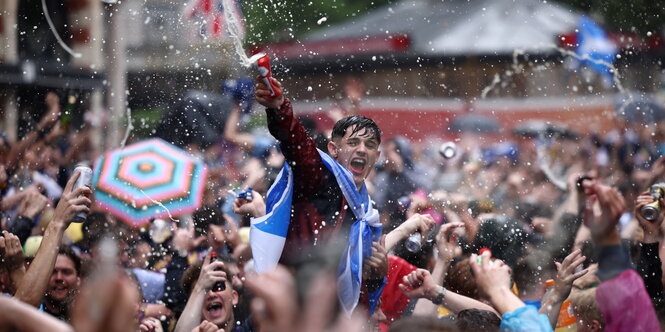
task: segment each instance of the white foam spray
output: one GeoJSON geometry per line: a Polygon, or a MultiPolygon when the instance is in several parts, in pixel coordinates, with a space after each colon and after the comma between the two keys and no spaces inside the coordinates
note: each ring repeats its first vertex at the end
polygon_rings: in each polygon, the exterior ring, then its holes
{"type": "Polygon", "coordinates": [[[223,12],[227,27],[229,37],[232,42],[239,59],[242,66],[249,68],[252,64],[250,60],[247,56],[245,50],[243,46],[243,39],[241,36],[241,32],[240,24],[237,19],[233,14],[233,10],[235,10],[234,3],[230,0],[222,0],[224,10],[223,12]]]}

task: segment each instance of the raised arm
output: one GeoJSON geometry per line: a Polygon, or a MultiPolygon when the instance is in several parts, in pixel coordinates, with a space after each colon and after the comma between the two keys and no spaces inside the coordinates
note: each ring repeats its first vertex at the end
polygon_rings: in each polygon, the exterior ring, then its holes
{"type": "Polygon", "coordinates": [[[433,219],[430,215],[423,215],[416,213],[409,218],[392,231],[386,235],[386,250],[389,251],[398,243],[416,232],[420,232],[422,239],[426,239],[430,229],[434,226],[435,223],[433,219]]]}
{"type": "Polygon", "coordinates": [[[84,186],[73,190],[74,183],[81,173],[77,172],[70,179],[67,184],[59,202],[55,210],[53,218],[47,226],[42,242],[34,259],[25,275],[21,284],[16,292],[15,297],[22,301],[37,307],[40,303],[43,297],[53,270],[58,253],[58,249],[62,241],[63,235],[66,229],[76,214],[84,211],[88,213],[91,202],[89,198],[92,192],[88,187],[84,186]]]}
{"type": "MultiPolygon", "coordinates": [[[[275,98],[269,97],[270,93],[265,84],[259,81],[257,84],[255,93],[257,102],[266,107],[269,132],[280,142],[281,150],[290,166],[294,167],[294,173],[299,174],[294,183],[302,195],[310,195],[318,192],[324,182],[324,176],[326,169],[316,148],[316,143],[307,133],[304,127],[294,116],[291,102],[282,96],[275,98]]],[[[281,84],[275,78],[270,79],[281,89],[281,84]]]]}
{"type": "Polygon", "coordinates": [[[539,312],[547,315],[553,328],[557,326],[556,325],[561,307],[570,294],[574,281],[588,273],[588,268],[580,271],[576,273],[577,268],[581,266],[586,257],[581,255],[581,250],[576,250],[564,259],[562,263],[556,263],[557,269],[557,275],[553,291],[548,297],[543,299],[543,304],[539,312]]]}
{"type": "Polygon", "coordinates": [[[598,249],[598,276],[602,281],[596,292],[596,300],[606,323],[605,329],[609,331],[656,331],[660,329],[656,314],[643,282],[639,276],[632,268],[627,249],[621,245],[620,236],[616,226],[620,217],[626,209],[624,198],[616,189],[593,181],[584,185],[587,196],[591,199],[596,198],[601,210],[601,214],[593,214],[588,203],[584,222],[590,230],[592,240],[598,249]]]}
{"type": "Polygon", "coordinates": [[[47,110],[35,129],[28,134],[12,148],[6,161],[6,165],[8,173],[12,174],[17,166],[19,161],[25,150],[32,146],[35,142],[42,138],[48,133],[58,120],[60,113],[59,97],[54,92],[49,92],[46,96],[46,100],[47,110]]]}
{"type": "MultiPolygon", "coordinates": [[[[657,219],[653,221],[648,221],[642,217],[640,211],[642,207],[654,201],[654,198],[646,193],[642,193],[636,200],[634,214],[639,223],[644,235],[640,245],[640,256],[637,263],[637,271],[644,281],[645,286],[648,293],[651,298],[654,307],[662,307],[665,303],[663,295],[662,272],[662,264],[658,253],[659,249],[659,243],[662,237],[661,230],[661,226],[665,218],[665,214],[660,213],[657,219]]],[[[660,205],[665,207],[665,203],[661,198],[660,205]]]]}
{"type": "Polygon", "coordinates": [[[216,282],[226,282],[227,278],[226,273],[222,270],[224,266],[223,262],[219,261],[211,262],[211,251],[210,249],[201,267],[201,271],[198,279],[187,301],[185,308],[176,325],[175,332],[190,332],[201,323],[201,320],[206,293],[211,290],[216,282]]]}
{"type": "Polygon", "coordinates": [[[250,134],[244,133],[239,131],[240,114],[240,110],[238,105],[234,104],[231,109],[229,116],[225,124],[224,133],[224,139],[236,145],[245,151],[250,152],[253,150],[255,142],[254,137],[250,134]]]}
{"type": "Polygon", "coordinates": [[[13,234],[6,231],[2,231],[2,237],[0,237],[0,268],[6,268],[9,273],[10,279],[10,288],[13,292],[17,289],[21,282],[25,273],[24,256],[19,238],[13,234]]]}
{"type": "Polygon", "coordinates": [[[501,331],[553,331],[547,316],[543,314],[539,314],[534,307],[525,305],[516,295],[512,293],[510,286],[511,282],[511,269],[500,260],[491,260],[490,253],[486,251],[479,256],[475,254],[471,255],[471,267],[476,279],[477,286],[481,292],[488,296],[493,307],[502,315],[501,331]]]}

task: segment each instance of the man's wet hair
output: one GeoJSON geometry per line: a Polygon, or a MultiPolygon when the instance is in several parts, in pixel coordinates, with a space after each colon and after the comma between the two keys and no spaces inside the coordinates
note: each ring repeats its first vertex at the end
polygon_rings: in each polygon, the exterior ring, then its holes
{"type": "Polygon", "coordinates": [[[364,131],[366,135],[377,140],[381,144],[381,131],[376,123],[371,119],[361,115],[352,115],[354,116],[349,116],[337,121],[332,130],[331,139],[334,140],[344,137],[346,131],[349,127],[353,128],[351,135],[364,131]]]}
{"type": "Polygon", "coordinates": [[[60,246],[58,251],[58,255],[62,255],[67,257],[73,262],[76,272],[77,275],[80,276],[83,274],[82,267],[82,262],[81,258],[77,255],[71,247],[64,245],[60,246]]]}

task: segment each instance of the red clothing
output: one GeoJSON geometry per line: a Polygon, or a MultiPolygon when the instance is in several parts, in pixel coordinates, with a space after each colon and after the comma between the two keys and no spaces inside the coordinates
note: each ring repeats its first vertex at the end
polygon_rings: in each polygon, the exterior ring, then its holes
{"type": "Polygon", "coordinates": [[[390,255],[388,256],[389,266],[389,271],[387,277],[387,282],[381,296],[382,303],[381,308],[387,319],[387,322],[379,324],[381,331],[387,331],[393,321],[399,319],[409,303],[409,298],[405,296],[398,286],[402,281],[403,277],[416,270],[418,268],[399,257],[390,255]]]}
{"type": "Polygon", "coordinates": [[[280,262],[287,264],[299,254],[306,253],[306,249],[315,244],[325,243],[333,239],[346,242],[348,234],[347,230],[354,221],[354,217],[352,212],[347,213],[348,209],[344,207],[346,202],[334,176],[325,166],[316,148],[316,143],[307,133],[299,121],[294,116],[291,103],[287,98],[280,109],[266,109],[269,132],[280,142],[280,147],[288,163],[292,168],[294,180],[294,188],[292,206],[292,216],[287,234],[285,247],[280,262]]]}

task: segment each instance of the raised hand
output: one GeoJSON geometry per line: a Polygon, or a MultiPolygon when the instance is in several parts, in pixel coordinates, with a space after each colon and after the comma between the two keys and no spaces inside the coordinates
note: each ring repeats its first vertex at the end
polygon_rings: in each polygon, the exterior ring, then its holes
{"type": "Polygon", "coordinates": [[[477,286],[481,292],[487,296],[495,309],[502,315],[507,312],[511,312],[526,305],[511,292],[511,269],[502,260],[491,260],[491,254],[486,251],[479,256],[473,253],[470,258],[472,271],[475,277],[477,286]]]}
{"type": "Polygon", "coordinates": [[[30,187],[27,191],[25,196],[19,205],[18,211],[18,215],[26,217],[33,219],[37,216],[40,215],[49,202],[47,197],[43,195],[37,190],[30,187]]]}
{"type": "Polygon", "coordinates": [[[431,215],[427,214],[423,214],[415,213],[403,223],[399,227],[403,232],[405,237],[411,235],[417,231],[421,234],[423,238],[426,238],[430,230],[434,227],[435,223],[431,215]]]}
{"type": "Polygon", "coordinates": [[[365,92],[365,88],[363,84],[358,80],[354,78],[349,78],[344,86],[344,90],[347,97],[354,105],[357,105],[361,100],[365,92]]]}
{"type": "Polygon", "coordinates": [[[616,229],[616,225],[620,217],[626,210],[626,205],[623,197],[615,188],[605,185],[593,180],[583,182],[583,186],[587,197],[584,220],[584,225],[588,227],[595,243],[603,245],[619,244],[620,240],[619,235],[616,229]],[[597,201],[600,207],[600,213],[596,213],[593,209],[593,204],[597,201]]]}
{"type": "Polygon", "coordinates": [[[402,282],[398,286],[403,293],[410,298],[414,299],[421,298],[433,298],[436,294],[437,286],[432,277],[429,271],[422,269],[418,269],[403,277],[402,282]]]}
{"type": "Polygon", "coordinates": [[[252,199],[250,200],[242,198],[236,198],[233,205],[233,210],[235,214],[249,216],[254,218],[263,217],[266,213],[266,207],[265,202],[262,196],[257,192],[253,190],[252,193],[252,199]]]}
{"type": "MultiPolygon", "coordinates": [[[[640,211],[645,205],[655,202],[655,199],[646,192],[642,192],[637,198],[635,202],[635,207],[634,214],[644,234],[643,243],[654,243],[659,242],[662,237],[661,230],[661,226],[665,218],[665,214],[661,211],[656,220],[652,221],[645,220],[640,211]]],[[[659,202],[661,207],[665,207],[665,201],[661,198],[659,202]]]]}
{"type": "Polygon", "coordinates": [[[585,275],[589,272],[589,268],[576,272],[578,268],[582,265],[586,258],[586,257],[581,254],[581,250],[578,249],[569,254],[561,263],[555,262],[557,269],[557,275],[555,281],[554,289],[551,295],[556,297],[555,300],[563,302],[570,294],[573,284],[577,279],[585,275]]]}
{"type": "Polygon", "coordinates": [[[386,236],[384,235],[379,242],[374,242],[372,245],[372,255],[364,260],[363,269],[363,278],[366,280],[373,280],[380,279],[387,275],[389,267],[388,261],[387,254],[385,247],[386,236]]]}
{"type": "MultiPolygon", "coordinates": [[[[278,97],[271,97],[271,90],[262,81],[260,77],[257,77],[257,82],[255,92],[255,97],[258,103],[268,108],[275,109],[279,109],[284,102],[285,98],[283,94],[278,97]]],[[[276,85],[280,90],[284,91],[280,82],[274,78],[270,77],[271,82],[276,85]]]]}
{"type": "Polygon", "coordinates": [[[438,252],[438,258],[442,261],[448,263],[455,257],[457,245],[456,237],[451,234],[458,228],[464,226],[464,224],[460,222],[456,222],[454,223],[448,223],[441,226],[438,233],[436,237],[437,248],[438,252]]]}
{"type": "Polygon", "coordinates": [[[163,332],[163,329],[160,320],[154,317],[146,317],[140,322],[139,329],[140,332],[163,332]]]}
{"type": "Polygon", "coordinates": [[[200,289],[206,292],[212,289],[214,284],[217,282],[226,282],[227,278],[227,274],[223,271],[224,263],[218,260],[218,261],[211,262],[211,254],[212,250],[209,248],[207,255],[204,260],[203,264],[201,268],[201,272],[197,281],[196,287],[200,287],[200,289]]]}
{"type": "Polygon", "coordinates": [[[205,236],[200,236],[195,238],[195,228],[193,222],[189,222],[186,229],[177,227],[174,222],[173,227],[174,230],[173,233],[172,245],[174,250],[183,253],[188,252],[200,245],[205,240],[205,236]]]}
{"type": "Polygon", "coordinates": [[[24,256],[19,238],[15,235],[6,231],[2,231],[3,237],[0,237],[0,266],[4,265],[10,272],[24,267],[24,256]]]}
{"type": "Polygon", "coordinates": [[[91,201],[89,197],[92,195],[91,189],[85,186],[74,189],[73,188],[76,181],[80,175],[80,172],[76,172],[68,181],[62,194],[54,213],[53,219],[66,224],[70,223],[76,214],[80,212],[84,212],[88,213],[90,210],[91,201]]]}

